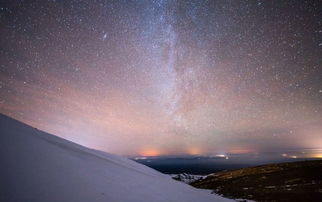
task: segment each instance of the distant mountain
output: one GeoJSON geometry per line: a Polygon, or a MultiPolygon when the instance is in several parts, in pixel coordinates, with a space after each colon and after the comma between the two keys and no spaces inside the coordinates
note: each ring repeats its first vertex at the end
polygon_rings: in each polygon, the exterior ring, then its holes
{"type": "Polygon", "coordinates": [[[211,194],[207,191],[197,189],[178,181],[172,180],[170,176],[162,174],[150,168],[125,158],[111,154],[87,148],[66,140],[38,130],[8,117],[0,114],[0,201],[6,201],[59,202],[87,202],[91,201],[120,202],[140,202],[144,201],[151,202],[187,202],[230,201],[230,200],[211,194]]]}
{"type": "Polygon", "coordinates": [[[174,174],[187,173],[197,175],[205,175],[220,171],[225,170],[237,169],[251,166],[253,164],[247,164],[239,160],[235,161],[226,160],[225,158],[212,157],[206,156],[192,156],[172,157],[162,156],[160,157],[154,157],[134,158],[135,161],[150,167],[163,173],[168,174],[174,174]]]}
{"type": "Polygon", "coordinates": [[[257,201],[289,201],[318,202],[322,202],[322,160],[317,160],[313,161],[308,161],[272,164],[241,169],[229,171],[223,171],[210,175],[203,179],[197,180],[190,184],[198,188],[210,189],[214,190],[214,192],[230,198],[238,198],[249,199],[257,201]]]}

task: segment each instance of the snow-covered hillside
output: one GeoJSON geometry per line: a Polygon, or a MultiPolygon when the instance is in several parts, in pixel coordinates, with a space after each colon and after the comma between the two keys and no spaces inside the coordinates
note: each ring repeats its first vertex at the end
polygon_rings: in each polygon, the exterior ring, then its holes
{"type": "Polygon", "coordinates": [[[208,191],[196,189],[183,183],[172,180],[170,176],[164,175],[152,169],[125,158],[115,155],[87,148],[63,139],[38,130],[8,117],[0,114],[0,201],[31,201],[35,202],[64,201],[84,201],[127,202],[140,202],[144,201],[151,202],[178,202],[229,201],[229,200],[212,194],[208,191]]]}

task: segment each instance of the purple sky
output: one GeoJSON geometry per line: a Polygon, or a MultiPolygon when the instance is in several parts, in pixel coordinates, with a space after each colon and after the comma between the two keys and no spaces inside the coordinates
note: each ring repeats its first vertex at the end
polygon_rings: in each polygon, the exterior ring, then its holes
{"type": "Polygon", "coordinates": [[[113,2],[99,1],[35,1],[31,2],[17,1],[5,1],[0,3],[0,59],[1,63],[0,80],[0,112],[62,137],[90,147],[124,155],[212,154],[219,153],[241,153],[295,149],[322,149],[322,53],[321,2],[317,1],[187,1],[117,1],[113,2]]]}

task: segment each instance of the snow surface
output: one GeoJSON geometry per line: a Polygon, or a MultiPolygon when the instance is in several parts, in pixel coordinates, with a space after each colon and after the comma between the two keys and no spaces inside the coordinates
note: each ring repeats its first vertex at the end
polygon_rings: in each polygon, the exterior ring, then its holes
{"type": "Polygon", "coordinates": [[[170,174],[171,177],[176,180],[183,182],[187,184],[191,184],[191,183],[196,181],[199,180],[204,179],[209,175],[196,175],[184,173],[180,173],[182,174],[170,174]]]}
{"type": "Polygon", "coordinates": [[[36,129],[8,117],[0,114],[0,201],[31,201],[35,202],[66,201],[84,202],[93,201],[118,202],[197,202],[220,201],[232,201],[216,195],[210,194],[204,190],[199,190],[183,183],[172,180],[170,176],[162,174],[150,168],[125,158],[115,155],[87,148],[82,146],[36,129]]]}

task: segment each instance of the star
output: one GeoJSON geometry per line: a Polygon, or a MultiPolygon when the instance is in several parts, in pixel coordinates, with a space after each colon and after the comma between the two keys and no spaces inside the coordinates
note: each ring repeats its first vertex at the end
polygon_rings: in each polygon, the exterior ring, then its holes
{"type": "Polygon", "coordinates": [[[103,41],[106,40],[108,35],[106,34],[108,33],[105,33],[102,38],[103,41]]]}

